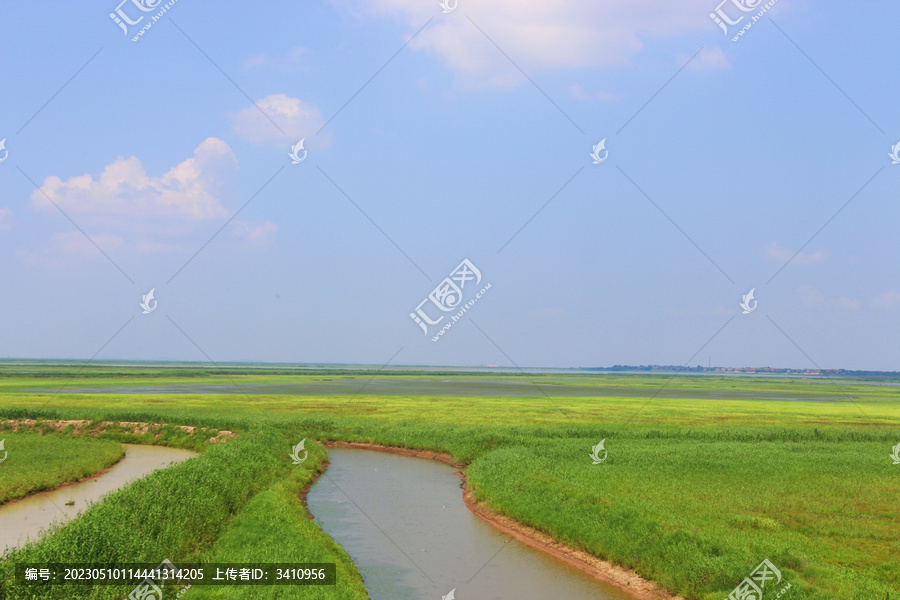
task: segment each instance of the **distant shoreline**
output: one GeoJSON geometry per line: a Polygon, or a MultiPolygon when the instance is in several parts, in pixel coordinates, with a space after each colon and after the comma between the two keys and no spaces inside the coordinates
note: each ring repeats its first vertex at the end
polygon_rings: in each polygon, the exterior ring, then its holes
{"type": "Polygon", "coordinates": [[[516,374],[646,374],[669,375],[683,373],[712,376],[785,377],[817,378],[848,377],[900,379],[900,371],[851,370],[847,369],[804,369],[769,367],[728,367],[660,365],[616,365],[608,367],[507,367],[492,365],[449,366],[445,365],[381,365],[326,363],[273,363],[242,361],[217,363],[217,367],[211,367],[209,362],[195,361],[148,361],[108,359],[88,361],[73,359],[0,358],[0,367],[23,366],[45,367],[116,368],[191,368],[206,367],[224,369],[289,370],[298,372],[335,371],[345,370],[357,372],[376,371],[382,373],[429,373],[440,374],[493,373],[516,374]]]}

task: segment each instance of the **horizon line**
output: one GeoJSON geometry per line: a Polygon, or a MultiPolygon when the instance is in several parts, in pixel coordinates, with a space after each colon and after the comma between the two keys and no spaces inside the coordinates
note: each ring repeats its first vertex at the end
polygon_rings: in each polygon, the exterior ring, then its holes
{"type": "Polygon", "coordinates": [[[182,365],[200,366],[207,365],[211,368],[219,368],[223,365],[254,365],[278,367],[326,367],[376,368],[380,370],[413,369],[448,369],[468,370],[476,369],[535,370],[576,371],[637,371],[644,372],[663,371],[670,372],[675,371],[748,374],[769,373],[805,374],[809,375],[837,373],[853,374],[858,373],[892,375],[900,375],[900,371],[891,371],[864,369],[755,366],[697,366],[654,364],[598,366],[570,366],[564,367],[542,366],[506,366],[493,364],[465,365],[404,364],[388,365],[373,363],[305,362],[278,362],[243,360],[221,361],[217,362],[167,359],[131,359],[105,358],[88,361],[71,358],[19,358],[7,357],[0,359],[0,363],[34,362],[55,363],[92,363],[97,366],[108,364],[182,365]]]}

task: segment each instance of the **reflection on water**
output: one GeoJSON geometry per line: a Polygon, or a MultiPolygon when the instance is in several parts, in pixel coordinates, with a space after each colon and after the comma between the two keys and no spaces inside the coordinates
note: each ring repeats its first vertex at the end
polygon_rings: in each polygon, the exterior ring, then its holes
{"type": "Polygon", "coordinates": [[[83,482],[36,494],[0,506],[0,555],[10,549],[23,545],[27,538],[35,539],[54,522],[65,522],[84,510],[89,502],[99,500],[102,496],[158,469],[197,456],[194,452],[169,447],[125,444],[126,452],[125,457],[100,476],[83,482]]]}
{"type": "MultiPolygon", "coordinates": [[[[540,381],[540,388],[529,380],[501,379],[460,379],[449,380],[412,379],[408,380],[380,379],[370,380],[366,386],[366,395],[452,396],[533,397],[542,395],[576,397],[647,397],[649,388],[640,386],[612,386],[599,383],[572,382],[564,384],[540,381]]],[[[783,393],[770,391],[705,388],[688,389],[667,388],[653,391],[658,398],[679,399],[820,402],[866,402],[865,398],[850,397],[835,391],[809,391],[801,390],[783,393]]],[[[358,379],[343,378],[334,380],[296,383],[241,383],[240,391],[247,394],[317,396],[341,396],[358,393],[360,384],[358,379]]],[[[186,384],[125,386],[74,386],[66,388],[66,393],[159,394],[234,394],[237,390],[233,384],[186,384]]],[[[15,391],[31,393],[54,393],[58,388],[26,388],[15,391]]]]}
{"type": "Polygon", "coordinates": [[[372,600],[439,599],[455,588],[456,600],[479,599],[546,600],[550,598],[564,598],[568,600],[623,600],[631,598],[619,590],[595,581],[583,573],[500,533],[471,513],[463,502],[459,479],[450,466],[434,461],[372,451],[349,449],[329,449],[331,465],[311,489],[306,500],[317,523],[348,552],[363,578],[372,600]]]}

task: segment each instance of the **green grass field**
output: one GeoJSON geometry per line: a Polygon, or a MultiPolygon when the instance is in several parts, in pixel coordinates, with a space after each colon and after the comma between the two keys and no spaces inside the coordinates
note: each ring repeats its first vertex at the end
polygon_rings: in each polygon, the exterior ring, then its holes
{"type": "Polygon", "coordinates": [[[49,434],[0,432],[0,438],[5,440],[4,446],[8,456],[0,465],[0,505],[35,492],[55,488],[62,484],[80,479],[96,473],[111,466],[125,455],[120,444],[110,440],[62,436],[49,434]]]}
{"type": "MultiPolygon", "coordinates": [[[[623,565],[691,600],[721,600],[766,557],[775,564],[792,585],[788,599],[900,600],[900,468],[887,456],[900,439],[900,388],[857,380],[637,375],[385,374],[342,372],[253,372],[180,367],[174,370],[113,367],[75,369],[43,365],[27,376],[0,371],[0,418],[106,419],[204,426],[242,431],[241,437],[205,451],[201,457],[149,477],[154,493],[188,499],[187,481],[221,490],[200,501],[215,507],[213,522],[198,528],[192,520],[193,503],[166,517],[166,533],[151,549],[123,544],[115,549],[116,560],[133,561],[144,551],[149,560],[223,557],[275,561],[285,540],[274,532],[293,531],[294,552],[334,558],[343,584],[333,588],[304,589],[293,598],[365,598],[365,593],[346,556],[309,521],[294,497],[325,456],[320,447],[310,443],[316,460],[300,475],[288,469],[287,449],[299,439],[362,441],[447,452],[469,465],[469,481],[477,496],[495,509],[566,542],[623,565]],[[115,386],[190,385],[229,385],[225,393],[117,393],[115,386]],[[216,469],[240,446],[258,447],[259,463],[216,469]],[[531,390],[525,395],[490,396],[470,394],[495,383],[531,390]],[[312,387],[308,394],[266,393],[266,387],[301,383],[312,387]],[[416,396],[375,393],[406,381],[415,382],[416,396]],[[604,438],[609,455],[603,464],[591,465],[590,448],[604,438]],[[337,379],[356,392],[330,394],[337,379]],[[114,388],[109,392],[75,392],[79,386],[114,388]],[[197,460],[208,467],[188,475],[189,465],[197,460]],[[32,388],[55,388],[63,391],[21,392],[32,388]],[[317,381],[330,393],[314,394],[317,381]],[[246,394],[242,386],[261,386],[246,394]]],[[[78,545],[69,542],[76,523],[23,552],[30,557],[65,548],[82,560],[101,561],[114,555],[89,549],[88,538],[141,519],[140,506],[120,515],[129,487],[121,498],[111,498],[94,514],[78,519],[90,523],[78,545]]],[[[197,597],[243,597],[247,588],[196,592],[197,597]]]]}

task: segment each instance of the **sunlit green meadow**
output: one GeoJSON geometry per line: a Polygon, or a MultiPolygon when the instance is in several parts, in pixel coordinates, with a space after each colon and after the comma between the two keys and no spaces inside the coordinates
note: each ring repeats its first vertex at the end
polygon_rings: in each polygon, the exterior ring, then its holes
{"type": "MultiPolygon", "coordinates": [[[[860,600],[900,598],[900,502],[900,466],[893,465],[888,453],[900,440],[900,398],[897,387],[850,380],[642,375],[387,374],[387,386],[416,382],[417,395],[374,394],[370,382],[375,373],[268,373],[195,369],[187,373],[144,372],[105,368],[105,372],[84,369],[75,377],[64,369],[30,378],[0,376],[0,416],[7,418],[104,419],[194,425],[257,433],[282,440],[266,451],[258,482],[217,513],[217,522],[201,532],[188,527],[189,513],[168,516],[172,532],[184,530],[174,555],[182,560],[220,557],[277,559],[279,546],[271,532],[281,528],[298,532],[295,542],[311,556],[331,555],[345,568],[346,589],[296,589],[297,597],[351,597],[363,593],[355,573],[307,517],[295,498],[305,479],[294,481],[287,467],[289,447],[301,439],[361,441],[448,452],[469,466],[468,479],[478,498],[502,512],[574,546],[626,566],[689,599],[721,600],[766,557],[780,568],[794,598],[860,600]],[[231,388],[217,393],[71,393],[76,387],[183,385],[200,382],[231,388]],[[334,383],[336,379],[353,391],[343,394],[264,393],[267,385],[334,383]],[[529,388],[528,396],[471,395],[487,383],[529,388]],[[591,464],[590,449],[602,439],[609,457],[599,465],[591,464]],[[447,381],[459,380],[459,395],[448,395],[447,381]],[[55,387],[59,392],[24,392],[16,390],[55,387]]],[[[227,472],[214,475],[219,447],[203,453],[212,477],[245,479],[250,465],[233,464],[227,472]]],[[[170,478],[167,493],[181,494],[182,478],[170,478]]],[[[324,450],[309,441],[314,454],[324,459],[324,450]]],[[[231,590],[231,598],[248,592],[231,590]]]]}

